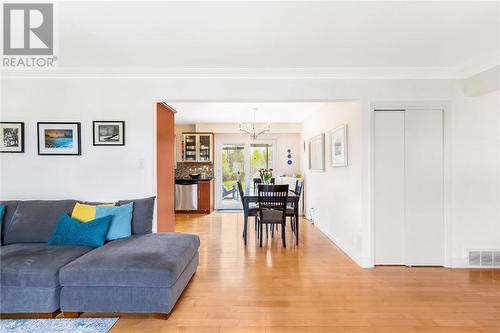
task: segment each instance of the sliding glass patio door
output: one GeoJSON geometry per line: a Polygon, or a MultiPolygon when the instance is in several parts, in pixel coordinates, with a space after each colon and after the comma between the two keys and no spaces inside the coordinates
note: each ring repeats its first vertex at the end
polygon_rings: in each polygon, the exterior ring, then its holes
{"type": "Polygon", "coordinates": [[[237,209],[241,208],[241,204],[237,184],[238,181],[245,182],[245,168],[246,164],[245,159],[245,144],[237,143],[227,143],[221,145],[216,166],[219,175],[217,178],[218,187],[217,209],[237,209]]]}
{"type": "Polygon", "coordinates": [[[263,141],[247,140],[239,140],[224,138],[218,138],[217,143],[215,167],[216,183],[216,208],[221,210],[236,209],[242,209],[242,205],[237,186],[237,182],[241,181],[244,188],[253,184],[253,178],[259,177],[257,172],[261,168],[273,168],[274,156],[274,141],[270,140],[263,141]]]}

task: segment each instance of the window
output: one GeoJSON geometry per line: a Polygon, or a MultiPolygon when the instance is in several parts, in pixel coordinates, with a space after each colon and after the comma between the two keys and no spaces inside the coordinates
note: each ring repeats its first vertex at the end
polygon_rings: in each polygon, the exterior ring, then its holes
{"type": "Polygon", "coordinates": [[[255,143],[250,145],[250,175],[254,178],[258,178],[259,176],[258,170],[262,168],[268,169],[273,167],[273,163],[272,159],[273,155],[273,148],[272,144],[259,143],[255,143]]]}

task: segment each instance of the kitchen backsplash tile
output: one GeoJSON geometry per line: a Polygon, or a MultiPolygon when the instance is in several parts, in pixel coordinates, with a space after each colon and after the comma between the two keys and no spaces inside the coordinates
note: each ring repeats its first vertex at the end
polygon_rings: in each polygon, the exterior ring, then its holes
{"type": "Polygon", "coordinates": [[[177,162],[177,168],[175,171],[175,178],[189,178],[189,174],[193,172],[197,172],[201,173],[201,178],[213,178],[214,176],[213,163],[193,162],[177,162]]]}

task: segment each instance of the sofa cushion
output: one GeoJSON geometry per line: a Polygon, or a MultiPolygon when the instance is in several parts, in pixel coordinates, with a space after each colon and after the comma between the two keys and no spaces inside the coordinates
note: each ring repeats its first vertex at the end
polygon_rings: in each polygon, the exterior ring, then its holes
{"type": "Polygon", "coordinates": [[[78,202],[77,201],[71,213],[71,217],[81,222],[86,222],[92,220],[96,218],[96,210],[98,206],[115,206],[115,204],[114,203],[108,204],[100,204],[96,205],[86,204],[78,202]]]}
{"type": "Polygon", "coordinates": [[[127,237],[129,237],[132,235],[131,231],[132,227],[131,223],[132,219],[133,209],[133,203],[123,204],[125,205],[111,207],[103,206],[96,206],[96,218],[107,216],[111,216],[112,220],[108,231],[106,236],[106,240],[109,241],[127,237]]]}
{"type": "Polygon", "coordinates": [[[130,200],[120,200],[117,205],[123,205],[128,203],[133,202],[132,231],[133,234],[145,234],[152,233],[152,225],[154,210],[155,196],[149,198],[130,200]]]}
{"type": "Polygon", "coordinates": [[[93,249],[91,247],[81,246],[51,246],[47,244],[39,243],[18,243],[1,247],[0,255],[1,263],[0,267],[1,271],[1,287],[54,287],[59,286],[59,270],[63,266],[82,255],[93,249]]]}
{"type": "Polygon", "coordinates": [[[49,245],[79,245],[95,247],[103,246],[106,239],[106,235],[109,229],[112,218],[112,216],[106,216],[86,222],[80,222],[77,220],[72,218],[66,214],[63,214],[60,218],[51,239],[48,241],[49,245]]]}
{"type": "Polygon", "coordinates": [[[195,235],[175,233],[163,233],[159,234],[134,235],[129,238],[116,240],[109,243],[84,255],[62,268],[60,272],[60,282],[62,286],[99,286],[132,287],[169,287],[173,285],[191,260],[197,253],[199,245],[199,238],[195,235]]]}
{"type": "Polygon", "coordinates": [[[272,209],[274,210],[264,210],[262,211],[262,215],[264,222],[281,222],[283,218],[283,211],[272,209]]]}
{"type": "Polygon", "coordinates": [[[37,242],[46,243],[51,237],[59,218],[63,214],[70,214],[76,202],[73,200],[60,200],[54,201],[37,200],[33,201],[23,201],[19,202],[11,221],[5,231],[4,244],[37,242]]]}
{"type": "Polygon", "coordinates": [[[4,205],[5,207],[4,215],[2,223],[1,234],[1,242],[0,244],[4,244],[4,239],[5,231],[8,227],[16,210],[17,206],[20,201],[0,201],[0,204],[4,205]]]}

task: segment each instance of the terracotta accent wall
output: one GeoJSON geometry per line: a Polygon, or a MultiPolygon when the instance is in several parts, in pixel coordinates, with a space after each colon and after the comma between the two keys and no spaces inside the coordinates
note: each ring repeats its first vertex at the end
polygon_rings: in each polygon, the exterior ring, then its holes
{"type": "Polygon", "coordinates": [[[175,177],[174,156],[175,134],[174,119],[175,111],[162,103],[157,103],[157,231],[160,232],[174,231],[175,227],[174,196],[175,177]]]}

